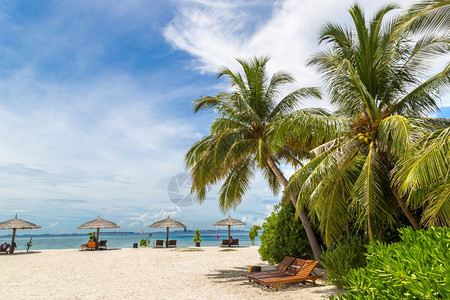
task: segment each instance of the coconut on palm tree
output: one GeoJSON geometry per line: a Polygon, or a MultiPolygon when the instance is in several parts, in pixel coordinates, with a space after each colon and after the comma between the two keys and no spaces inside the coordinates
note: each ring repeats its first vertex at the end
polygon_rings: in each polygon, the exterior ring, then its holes
{"type": "MultiPolygon", "coordinates": [[[[277,102],[281,86],[294,81],[289,74],[282,72],[275,73],[269,78],[266,72],[266,65],[269,58],[254,58],[248,61],[238,60],[244,73],[235,73],[226,67],[219,73],[218,77],[227,76],[231,81],[233,92],[229,93],[220,93],[214,97],[206,96],[194,101],[194,112],[211,109],[218,115],[210,126],[210,134],[192,145],[186,155],[186,164],[191,170],[193,180],[192,191],[200,201],[205,199],[207,191],[211,186],[221,183],[219,202],[220,207],[224,212],[237,206],[248,189],[257,169],[261,170],[270,187],[275,195],[280,191],[280,185],[287,186],[288,182],[280,168],[281,164],[288,163],[294,166],[300,166],[302,158],[308,155],[309,143],[285,143],[275,153],[272,149],[272,136],[275,131],[270,125],[296,110],[301,100],[308,97],[320,98],[320,91],[316,88],[301,88],[290,93],[277,102]]],[[[321,249],[312,229],[306,214],[303,210],[299,213],[316,260],[320,257],[321,249]]],[[[292,197],[292,201],[295,206],[296,197],[292,197]]],[[[306,115],[312,109],[302,112],[306,115]]],[[[315,112],[320,115],[320,109],[315,112]]]]}
{"type": "Polygon", "coordinates": [[[417,139],[428,130],[427,120],[423,118],[437,109],[437,101],[448,88],[450,66],[448,62],[438,74],[425,74],[436,57],[449,52],[449,38],[448,19],[450,6],[448,1],[428,1],[418,3],[405,13],[388,19],[386,15],[398,7],[394,5],[383,6],[371,20],[366,20],[362,9],[354,4],[349,10],[354,23],[352,28],[330,23],[324,25],[320,34],[320,41],[327,43],[328,47],[312,57],[309,64],[318,68],[323,77],[331,102],[336,108],[336,116],[303,116],[279,121],[277,139],[280,146],[293,135],[300,141],[312,141],[325,138],[329,141],[311,151],[316,156],[292,176],[287,190],[287,195],[298,195],[297,208],[309,208],[310,220],[317,220],[325,242],[328,246],[340,238],[343,230],[352,224],[363,229],[371,239],[376,238],[385,227],[395,223],[397,214],[403,213],[415,229],[421,228],[418,219],[422,211],[413,211],[407,206],[406,195],[392,180],[395,167],[417,139]]]}

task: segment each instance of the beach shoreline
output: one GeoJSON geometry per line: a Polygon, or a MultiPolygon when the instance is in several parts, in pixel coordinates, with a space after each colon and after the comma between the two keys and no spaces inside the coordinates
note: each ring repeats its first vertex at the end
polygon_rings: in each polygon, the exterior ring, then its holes
{"type": "Polygon", "coordinates": [[[318,287],[304,287],[300,284],[287,286],[278,292],[248,282],[240,273],[245,272],[249,265],[260,265],[264,270],[271,267],[261,260],[256,247],[243,247],[232,249],[214,247],[168,249],[142,248],[135,249],[125,248],[110,249],[103,251],[84,251],[72,249],[50,250],[33,250],[28,253],[20,251],[13,255],[0,255],[0,262],[2,269],[7,271],[0,282],[0,296],[18,299],[140,299],[148,298],[161,299],[314,299],[323,299],[337,290],[334,286],[326,285],[321,281],[318,287]]]}

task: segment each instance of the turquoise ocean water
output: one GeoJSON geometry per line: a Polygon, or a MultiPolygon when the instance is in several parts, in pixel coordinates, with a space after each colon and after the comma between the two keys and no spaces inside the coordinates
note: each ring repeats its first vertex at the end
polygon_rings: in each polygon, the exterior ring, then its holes
{"type": "MultiPolygon", "coordinates": [[[[33,235],[31,250],[56,249],[79,249],[81,244],[85,244],[88,240],[88,235],[87,234],[72,234],[50,235],[33,235]]],[[[100,231],[100,240],[107,240],[108,248],[132,248],[134,243],[138,243],[142,239],[147,239],[148,233],[141,234],[137,233],[132,233],[104,232],[100,231]]],[[[228,231],[208,231],[200,233],[203,240],[201,244],[202,247],[218,246],[222,239],[228,239],[228,231]],[[217,240],[217,233],[219,236],[219,240],[217,240]]],[[[177,247],[191,247],[195,246],[193,239],[195,232],[191,231],[170,231],[169,235],[169,239],[177,239],[177,247]]],[[[241,246],[250,246],[251,242],[246,231],[233,231],[232,229],[231,234],[233,238],[238,238],[241,246]]],[[[30,235],[24,234],[20,234],[16,236],[17,251],[26,250],[25,246],[33,232],[29,231],[30,235]]],[[[154,232],[150,238],[152,247],[157,239],[166,240],[166,232],[154,232]]],[[[11,243],[11,235],[2,235],[0,238],[0,243],[11,243]]],[[[255,241],[255,245],[261,245],[258,236],[255,241]]]]}

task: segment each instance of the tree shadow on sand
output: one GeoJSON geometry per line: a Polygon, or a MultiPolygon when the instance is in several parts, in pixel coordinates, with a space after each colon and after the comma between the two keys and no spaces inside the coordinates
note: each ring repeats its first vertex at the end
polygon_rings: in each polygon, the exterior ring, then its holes
{"type": "Polygon", "coordinates": [[[222,270],[215,270],[215,272],[214,273],[206,274],[206,277],[215,281],[220,282],[232,282],[243,281],[246,279],[240,274],[246,272],[247,272],[247,268],[243,267],[235,267],[230,269],[222,270]]]}
{"type": "Polygon", "coordinates": [[[13,254],[5,253],[0,254],[2,255],[12,256],[23,255],[30,255],[35,254],[42,253],[41,251],[31,250],[28,252],[24,252],[20,251],[14,252],[13,254]]]}
{"type": "MultiPolygon", "coordinates": [[[[267,292],[278,292],[272,287],[268,287],[253,281],[249,282],[247,278],[240,275],[248,271],[248,267],[233,267],[228,269],[222,270],[216,270],[211,273],[206,275],[209,279],[218,282],[223,283],[232,282],[239,283],[243,286],[250,286],[261,289],[267,292]]],[[[325,295],[330,295],[338,293],[345,293],[346,291],[342,289],[338,289],[337,287],[330,288],[329,286],[323,284],[319,284],[315,285],[310,282],[297,282],[295,283],[286,283],[280,285],[280,291],[277,293],[284,291],[293,291],[300,290],[308,288],[312,288],[310,292],[325,295]]],[[[266,266],[266,264],[260,264],[266,266]]]]}

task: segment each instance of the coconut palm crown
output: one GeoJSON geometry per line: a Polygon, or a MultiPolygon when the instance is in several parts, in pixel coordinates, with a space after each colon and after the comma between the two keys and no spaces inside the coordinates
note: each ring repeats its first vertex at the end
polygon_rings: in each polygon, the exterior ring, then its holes
{"type": "Polygon", "coordinates": [[[389,18],[385,16],[398,7],[394,5],[388,5],[381,8],[370,21],[366,20],[362,9],[356,4],[349,9],[354,24],[352,28],[330,23],[324,25],[320,34],[320,42],[326,42],[328,47],[311,58],[309,65],[315,66],[322,75],[332,104],[336,107],[336,116],[313,116],[278,121],[277,144],[281,145],[294,134],[299,141],[314,140],[307,132],[318,133],[318,139],[325,137],[329,141],[313,150],[314,158],[292,176],[286,191],[287,195],[298,195],[297,208],[309,207],[311,221],[319,221],[319,227],[328,246],[340,239],[343,230],[354,224],[363,229],[372,240],[378,237],[382,230],[396,222],[396,216],[402,212],[416,229],[421,228],[416,216],[422,212],[409,210],[406,202],[405,187],[399,192],[398,185],[392,179],[394,167],[419,137],[430,128],[423,117],[436,110],[439,97],[449,90],[449,76],[450,66],[448,61],[437,74],[425,74],[438,55],[449,54],[449,34],[448,21],[450,14],[448,1],[425,1],[416,4],[403,14],[389,18]],[[337,115],[342,122],[336,122],[337,115]]]}
{"type": "MultiPolygon", "coordinates": [[[[217,115],[210,128],[210,134],[192,145],[185,157],[187,167],[191,169],[193,181],[192,192],[200,202],[205,199],[207,191],[215,184],[221,184],[219,195],[219,206],[224,212],[235,207],[241,202],[244,195],[249,189],[251,180],[254,176],[257,169],[261,170],[270,187],[274,194],[279,193],[281,184],[287,186],[287,180],[278,166],[282,163],[288,163],[294,166],[301,166],[301,160],[308,152],[308,143],[286,143],[274,153],[271,148],[271,124],[297,109],[301,99],[310,97],[320,98],[320,91],[316,88],[302,88],[294,91],[285,96],[277,103],[280,93],[280,89],[283,85],[293,82],[293,78],[289,74],[282,72],[277,72],[269,78],[266,72],[266,65],[269,57],[248,59],[248,61],[237,59],[244,73],[234,73],[226,67],[219,73],[218,77],[226,76],[230,79],[233,92],[229,93],[220,93],[214,97],[206,96],[194,101],[194,111],[213,110],[217,115]]],[[[310,242],[316,257],[320,257],[320,248],[305,213],[302,222],[309,235],[310,242]]],[[[301,111],[304,115],[313,112],[319,115],[324,113],[319,110],[308,109],[301,111]]]]}

